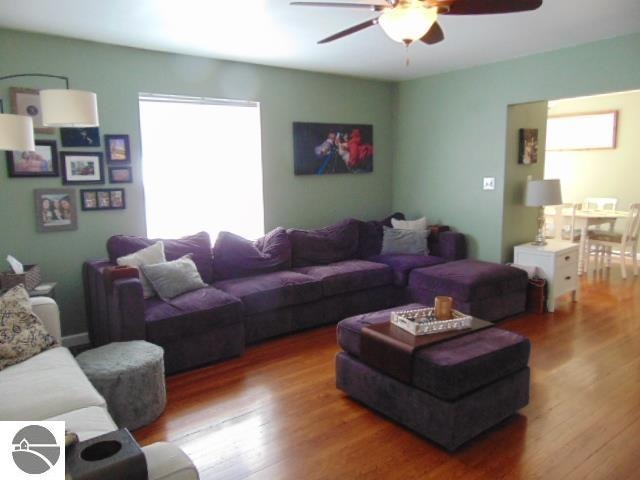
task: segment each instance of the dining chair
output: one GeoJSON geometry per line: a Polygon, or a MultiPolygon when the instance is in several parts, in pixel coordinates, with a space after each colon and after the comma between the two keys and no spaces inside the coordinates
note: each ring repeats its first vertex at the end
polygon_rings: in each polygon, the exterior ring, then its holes
{"type": "Polygon", "coordinates": [[[580,209],[582,205],[577,204],[566,203],[545,208],[545,237],[565,240],[569,240],[573,242],[579,242],[580,238],[580,230],[575,228],[575,218],[576,210],[580,209]],[[565,216],[564,211],[571,209],[571,216],[565,216]]]}
{"type": "Polygon", "coordinates": [[[638,261],[637,256],[638,244],[638,240],[640,229],[640,203],[635,203],[630,205],[629,212],[625,229],[623,233],[600,230],[589,230],[587,240],[587,255],[594,254],[594,272],[605,267],[605,263],[610,267],[611,261],[612,249],[619,249],[621,272],[622,278],[626,280],[626,262],[627,254],[630,252],[634,275],[638,276],[638,261]]]}
{"type": "Polygon", "coordinates": [[[582,208],[585,210],[616,210],[618,202],[618,198],[608,197],[588,197],[583,200],[582,208]]]}

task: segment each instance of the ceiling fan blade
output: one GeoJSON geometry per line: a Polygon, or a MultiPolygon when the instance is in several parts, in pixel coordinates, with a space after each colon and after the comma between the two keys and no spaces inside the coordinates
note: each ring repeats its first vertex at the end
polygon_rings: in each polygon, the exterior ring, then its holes
{"type": "Polygon", "coordinates": [[[369,27],[378,24],[378,18],[374,18],[362,23],[353,26],[328,37],[319,41],[318,44],[322,44],[327,43],[346,36],[352,34],[369,27]]]}
{"type": "Polygon", "coordinates": [[[444,33],[441,27],[437,21],[436,21],[429,30],[420,40],[425,43],[431,45],[438,43],[444,40],[444,33]]]}
{"type": "Polygon", "coordinates": [[[387,5],[375,4],[353,3],[324,2],[304,2],[294,1],[289,4],[295,6],[327,7],[355,8],[365,9],[375,11],[379,11],[390,7],[387,5]]]}
{"type": "Polygon", "coordinates": [[[543,0],[455,0],[450,6],[448,11],[441,12],[444,14],[461,15],[491,14],[510,13],[535,10],[542,6],[543,0]]]}

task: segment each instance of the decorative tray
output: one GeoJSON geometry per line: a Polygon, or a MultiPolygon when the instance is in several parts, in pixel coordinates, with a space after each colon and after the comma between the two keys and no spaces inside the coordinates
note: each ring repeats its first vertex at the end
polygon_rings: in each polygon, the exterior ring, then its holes
{"type": "Polygon", "coordinates": [[[453,319],[444,320],[437,320],[435,316],[434,308],[426,307],[428,308],[395,312],[391,312],[391,323],[413,335],[421,335],[441,333],[453,330],[461,330],[471,328],[472,317],[456,310],[452,310],[453,319]]]}

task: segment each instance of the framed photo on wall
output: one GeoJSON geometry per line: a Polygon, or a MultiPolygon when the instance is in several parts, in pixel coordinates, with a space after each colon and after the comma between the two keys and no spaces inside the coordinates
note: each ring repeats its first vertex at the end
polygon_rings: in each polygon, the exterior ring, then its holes
{"type": "Polygon", "coordinates": [[[83,211],[108,210],[126,209],[125,194],[124,189],[82,189],[80,191],[81,207],[83,211]]]}
{"type": "Polygon", "coordinates": [[[126,164],[131,162],[130,152],[129,135],[104,135],[106,155],[106,159],[108,163],[126,164]]]}
{"type": "Polygon", "coordinates": [[[31,117],[33,122],[35,133],[51,134],[55,133],[55,129],[51,127],[46,127],[43,125],[39,90],[26,88],[10,87],[10,92],[12,109],[12,113],[31,117]]]}
{"type": "Polygon", "coordinates": [[[7,168],[9,176],[14,178],[27,177],[59,177],[59,171],[57,145],[55,140],[35,140],[35,151],[6,151],[7,163],[7,168]]]}
{"type": "Polygon", "coordinates": [[[373,139],[373,126],[362,124],[316,123],[293,122],[294,157],[294,175],[318,175],[348,173],[369,173],[373,171],[373,158],[374,154],[373,139]]]}
{"type": "Polygon", "coordinates": [[[519,131],[519,150],[518,163],[527,165],[537,163],[538,159],[538,129],[532,128],[521,128],[519,131]]]}
{"type": "Polygon", "coordinates": [[[109,179],[110,183],[132,183],[132,167],[109,167],[109,179]]]}
{"type": "Polygon", "coordinates": [[[103,159],[103,154],[100,152],[61,152],[60,157],[60,161],[62,169],[62,180],[63,184],[104,184],[103,159]]]}
{"type": "Polygon", "coordinates": [[[77,212],[75,200],[75,193],[73,189],[36,189],[34,192],[35,196],[36,218],[36,226],[38,232],[49,232],[73,230],[77,230],[77,212]]]}
{"type": "Polygon", "coordinates": [[[101,147],[99,128],[97,127],[90,127],[88,128],[60,128],[61,143],[63,147],[101,147]]]}

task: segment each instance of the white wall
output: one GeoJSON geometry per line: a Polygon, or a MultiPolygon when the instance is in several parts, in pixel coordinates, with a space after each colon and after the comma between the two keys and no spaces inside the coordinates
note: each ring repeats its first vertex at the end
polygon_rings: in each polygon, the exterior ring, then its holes
{"type": "MultiPolygon", "coordinates": [[[[566,151],[550,151],[546,152],[545,171],[545,178],[560,178],[562,187],[563,199],[566,203],[581,203],[585,197],[615,197],[619,199],[618,209],[626,210],[630,203],[640,202],[640,90],[622,93],[562,100],[549,103],[549,115],[598,112],[603,111],[618,110],[617,148],[604,150],[566,151]]],[[[625,222],[619,222],[615,229],[619,230],[625,222]]]]}

